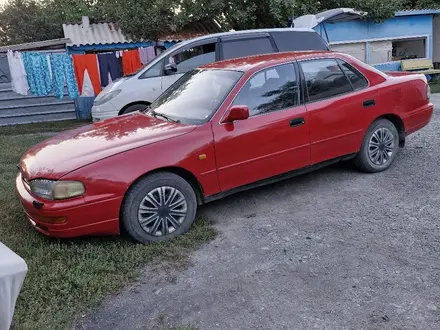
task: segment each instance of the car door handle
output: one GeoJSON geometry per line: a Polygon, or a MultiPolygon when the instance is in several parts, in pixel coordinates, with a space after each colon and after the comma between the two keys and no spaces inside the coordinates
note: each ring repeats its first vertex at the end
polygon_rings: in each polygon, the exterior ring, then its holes
{"type": "Polygon", "coordinates": [[[372,100],[367,100],[363,102],[363,107],[366,107],[364,108],[375,106],[375,104],[376,104],[374,99],[370,99],[372,100]]]}
{"type": "Polygon", "coordinates": [[[297,127],[305,124],[305,119],[303,118],[296,118],[291,120],[290,119],[289,125],[290,123],[290,127],[297,127]]]}

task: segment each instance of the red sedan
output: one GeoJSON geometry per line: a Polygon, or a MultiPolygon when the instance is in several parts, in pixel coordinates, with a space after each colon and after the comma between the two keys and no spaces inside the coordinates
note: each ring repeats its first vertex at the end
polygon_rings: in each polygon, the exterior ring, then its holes
{"type": "Polygon", "coordinates": [[[391,165],[407,136],[428,124],[433,112],[428,84],[424,76],[417,74],[391,77],[349,56],[330,52],[301,52],[272,54],[218,62],[187,73],[166,91],[148,109],[63,133],[33,147],[22,157],[16,183],[18,194],[30,223],[41,233],[56,237],[69,237],[95,234],[118,234],[122,225],[132,237],[141,242],[152,242],[173,238],[188,230],[195,218],[197,206],[239,191],[309,171],[337,161],[352,159],[359,169],[366,172],[381,172],[391,165]]]}

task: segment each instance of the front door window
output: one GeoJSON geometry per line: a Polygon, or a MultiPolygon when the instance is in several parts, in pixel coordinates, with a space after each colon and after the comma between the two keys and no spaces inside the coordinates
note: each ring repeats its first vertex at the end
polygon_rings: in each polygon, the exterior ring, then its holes
{"type": "Polygon", "coordinates": [[[215,62],[216,46],[215,42],[188,48],[182,51],[173,55],[169,59],[169,63],[174,63],[177,67],[177,73],[184,73],[203,65],[215,62]]]}

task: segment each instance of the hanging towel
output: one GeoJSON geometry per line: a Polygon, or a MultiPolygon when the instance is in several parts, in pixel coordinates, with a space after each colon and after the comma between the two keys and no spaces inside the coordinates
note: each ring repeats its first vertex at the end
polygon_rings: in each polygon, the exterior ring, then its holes
{"type": "Polygon", "coordinates": [[[149,62],[147,52],[147,48],[139,48],[139,54],[141,62],[143,65],[147,64],[149,62]]]}
{"type": "Polygon", "coordinates": [[[143,48],[139,48],[139,52],[141,63],[145,65],[152,61],[156,56],[155,49],[155,47],[151,46],[143,48]]]}
{"type": "Polygon", "coordinates": [[[82,94],[83,87],[84,75],[86,69],[88,73],[92,82],[95,95],[98,95],[101,90],[99,72],[97,58],[95,54],[86,54],[84,55],[73,55],[74,68],[80,94],[82,94]]]}
{"type": "Polygon", "coordinates": [[[20,52],[13,52],[8,49],[7,56],[11,77],[11,86],[13,91],[19,94],[24,95],[28,95],[29,86],[27,80],[26,73],[23,62],[22,56],[20,52]]]}
{"type": "Polygon", "coordinates": [[[132,50],[124,52],[122,56],[123,69],[124,75],[132,74],[142,67],[142,64],[140,60],[139,52],[136,48],[136,50],[132,50]]]}
{"type": "Polygon", "coordinates": [[[148,62],[150,62],[156,57],[155,48],[152,46],[150,46],[146,48],[147,58],[148,62]]]}
{"type": "Polygon", "coordinates": [[[95,96],[93,85],[87,70],[84,71],[84,75],[83,86],[81,96],[84,97],[91,97],[95,96]]]}
{"type": "Polygon", "coordinates": [[[101,82],[101,87],[106,87],[109,83],[108,76],[111,75],[112,80],[114,80],[120,77],[121,75],[118,69],[117,59],[115,54],[113,53],[105,53],[103,54],[98,54],[99,67],[101,82]]]}
{"type": "Polygon", "coordinates": [[[44,96],[50,93],[52,88],[50,76],[50,71],[46,56],[45,54],[27,52],[23,52],[22,55],[24,66],[26,73],[28,84],[30,88],[31,93],[38,96],[44,96]]]}
{"type": "Polygon", "coordinates": [[[54,94],[57,98],[62,99],[64,95],[64,87],[66,82],[68,94],[71,99],[76,99],[79,95],[77,84],[75,77],[74,69],[71,55],[61,54],[50,54],[50,61],[52,70],[53,82],[53,86],[54,94]]]}

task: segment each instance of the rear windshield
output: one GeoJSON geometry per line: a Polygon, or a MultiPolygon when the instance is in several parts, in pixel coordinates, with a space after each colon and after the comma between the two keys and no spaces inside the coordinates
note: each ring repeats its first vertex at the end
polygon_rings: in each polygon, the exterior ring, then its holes
{"type": "Polygon", "coordinates": [[[218,108],[243,74],[243,72],[224,70],[193,70],[188,72],[179,79],[154,102],[149,109],[151,114],[159,117],[162,115],[171,120],[180,122],[186,124],[200,124],[208,121],[218,108]]]}

